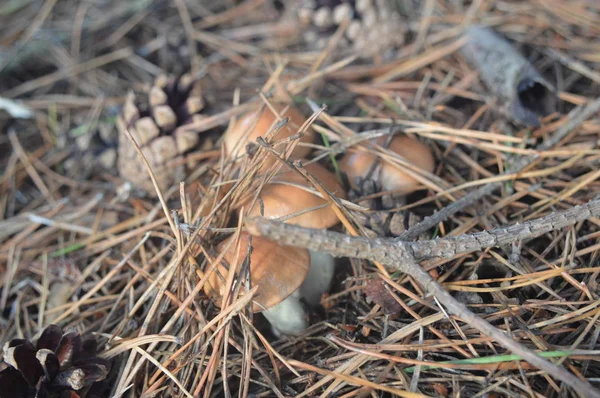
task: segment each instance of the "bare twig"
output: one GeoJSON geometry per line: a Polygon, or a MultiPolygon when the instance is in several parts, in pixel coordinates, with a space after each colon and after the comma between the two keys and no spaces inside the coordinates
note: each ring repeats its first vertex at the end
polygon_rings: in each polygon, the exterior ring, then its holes
{"type": "Polygon", "coordinates": [[[581,206],[576,206],[563,212],[556,212],[545,217],[510,226],[477,233],[439,239],[414,242],[404,242],[389,238],[374,238],[358,237],[325,230],[309,229],[262,218],[246,219],[246,226],[252,234],[275,240],[281,244],[307,248],[312,250],[328,252],[334,255],[378,261],[407,273],[410,268],[404,268],[403,261],[413,258],[420,260],[435,257],[451,258],[459,254],[507,244],[517,241],[534,238],[551,231],[566,227],[590,218],[600,216],[600,200],[595,200],[581,206]]]}

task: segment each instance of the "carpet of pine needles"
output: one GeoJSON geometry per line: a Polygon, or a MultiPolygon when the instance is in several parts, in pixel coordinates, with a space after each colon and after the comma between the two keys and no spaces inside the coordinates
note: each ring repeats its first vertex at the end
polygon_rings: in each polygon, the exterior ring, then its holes
{"type": "MultiPolygon", "coordinates": [[[[209,142],[195,154],[201,163],[189,175],[183,190],[199,181],[202,202],[182,205],[179,185],[164,193],[167,213],[158,200],[138,195],[111,169],[77,167],[82,149],[74,143],[79,136],[96,134],[99,128],[113,129],[128,90],[150,82],[159,74],[192,71],[201,77],[211,101],[218,105],[206,130],[223,132],[248,102],[265,102],[272,87],[282,84],[308,118],[312,112],[306,99],[326,108],[312,125],[328,139],[317,142],[313,156],[333,171],[332,149],[359,132],[400,127],[431,145],[438,165],[404,209],[426,217],[469,192],[493,181],[520,156],[539,155],[521,174],[504,178],[502,188],[460,212],[427,233],[427,238],[479,231],[536,218],[592,200],[600,191],[600,118],[589,118],[551,150],[537,152],[532,148],[564,123],[570,110],[595,99],[600,91],[600,7],[593,1],[476,1],[434,0],[405,3],[406,44],[391,53],[366,57],[338,49],[334,33],[326,51],[313,50],[303,42],[299,31],[270,0],[220,1],[53,1],[11,0],[0,3],[0,97],[17,100],[35,113],[33,119],[11,120],[0,112],[0,345],[15,337],[32,338],[50,322],[96,336],[112,364],[110,396],[136,397],[299,396],[373,397],[398,395],[452,397],[499,396],[558,397],[575,396],[571,390],[515,357],[465,323],[444,313],[433,298],[424,296],[420,286],[400,273],[384,275],[372,262],[341,259],[333,290],[311,314],[312,325],[301,337],[275,339],[261,315],[248,312],[245,290],[222,311],[204,294],[202,275],[215,261],[214,245],[240,226],[233,212],[240,199],[261,184],[249,172],[260,166],[260,157],[248,161],[240,177],[239,165],[221,157],[220,141],[209,142]],[[463,28],[473,23],[488,25],[505,35],[559,91],[558,112],[547,117],[539,129],[518,129],[495,111],[490,94],[457,50],[463,28]],[[181,251],[196,229],[196,259],[181,251]],[[225,200],[220,193],[225,182],[244,180],[225,200]],[[179,225],[169,227],[175,210],[179,225]]],[[[600,387],[600,354],[597,343],[600,332],[600,220],[592,219],[523,243],[420,263],[476,314],[595,385],[600,387]]]]}

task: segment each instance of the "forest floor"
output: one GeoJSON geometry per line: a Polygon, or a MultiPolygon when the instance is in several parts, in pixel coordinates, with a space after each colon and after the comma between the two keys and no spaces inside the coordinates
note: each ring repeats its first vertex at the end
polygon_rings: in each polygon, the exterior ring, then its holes
{"type": "MultiPolygon", "coordinates": [[[[110,361],[111,369],[96,396],[121,397],[319,396],[324,397],[552,397],[599,396],[600,384],[600,205],[600,5],[590,1],[490,1],[428,0],[420,2],[390,0],[384,13],[382,1],[348,1],[352,20],[337,21],[336,1],[317,1],[318,10],[292,0],[165,1],[11,0],[0,3],[0,345],[23,338],[35,341],[48,324],[96,337],[100,357],[110,361]],[[220,260],[217,244],[243,229],[284,243],[338,255],[333,285],[317,306],[309,307],[310,325],[301,335],[276,337],[263,315],[251,310],[252,293],[243,273],[225,275],[233,288],[222,301],[208,296],[204,284],[220,260]],[[347,192],[336,196],[305,176],[308,190],[328,200],[340,223],[327,231],[307,230],[277,221],[239,217],[246,198],[263,189],[269,149],[281,156],[272,174],[283,166],[307,173],[286,149],[297,145],[310,153],[305,160],[327,168],[347,192]],[[223,136],[244,113],[280,102],[299,109],[307,123],[293,136],[274,148],[263,142],[244,148],[242,161],[229,155],[222,146],[223,136]],[[495,31],[536,70],[553,93],[538,84],[523,87],[502,68],[470,62],[463,51],[468,42],[465,30],[476,23],[495,31]],[[400,201],[374,183],[355,187],[339,166],[345,154],[365,149],[415,180],[419,187],[400,201]],[[369,147],[365,140],[394,134],[413,137],[429,147],[436,164],[429,172],[381,146],[369,147]],[[532,88],[534,109],[552,95],[552,108],[532,124],[517,120],[502,95],[532,88]],[[136,152],[126,127],[132,114],[150,117],[167,144],[136,152]],[[158,98],[165,93],[176,118],[173,125],[158,120],[158,98]],[[509,89],[489,86],[484,77],[495,73],[509,89]],[[317,137],[313,143],[297,142],[306,129],[314,129],[317,137]]],[[[5,349],[0,375],[9,367],[5,349]]],[[[510,50],[499,62],[512,63],[510,50]]]]}

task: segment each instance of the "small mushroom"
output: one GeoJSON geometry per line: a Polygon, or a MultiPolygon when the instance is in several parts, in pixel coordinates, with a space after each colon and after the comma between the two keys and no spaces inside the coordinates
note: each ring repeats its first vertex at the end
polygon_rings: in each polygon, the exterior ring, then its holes
{"type": "MultiPolygon", "coordinates": [[[[356,150],[346,154],[339,163],[341,171],[346,174],[353,188],[359,188],[359,181],[363,181],[371,175],[373,179],[377,179],[380,187],[383,191],[392,191],[397,195],[406,195],[419,189],[420,185],[418,181],[403,171],[397,166],[378,158],[376,154],[362,150],[356,150]]],[[[428,172],[433,172],[435,165],[434,158],[430,148],[416,139],[406,136],[397,135],[392,138],[388,147],[390,151],[399,155],[417,167],[428,172]]],[[[371,146],[374,151],[372,144],[384,146],[388,137],[383,136],[366,143],[366,146],[371,146]]]]}
{"type": "MultiPolygon", "coordinates": [[[[316,294],[320,295],[324,292],[317,292],[316,287],[322,285],[322,273],[315,271],[322,268],[318,262],[331,261],[321,256],[311,256],[308,250],[298,248],[281,246],[271,241],[258,237],[253,237],[250,258],[250,284],[258,287],[253,300],[252,311],[261,312],[270,323],[274,332],[277,336],[286,335],[298,335],[308,327],[308,317],[302,302],[303,298],[310,304],[316,294]]],[[[221,263],[216,270],[209,278],[205,290],[208,295],[221,297],[224,293],[224,282],[229,270],[221,263]]],[[[230,266],[235,268],[238,273],[249,250],[249,235],[245,232],[240,235],[240,250],[235,264],[236,252],[233,245],[225,254],[224,258],[230,266]]],[[[224,250],[236,236],[232,236],[218,245],[218,250],[224,250]]]]}
{"type": "MultiPolygon", "coordinates": [[[[288,170],[275,176],[265,185],[260,193],[259,198],[250,209],[246,209],[247,216],[262,216],[268,218],[280,218],[289,216],[293,214],[302,212],[303,213],[285,220],[285,222],[308,228],[329,228],[339,223],[339,219],[330,206],[326,206],[328,201],[312,192],[314,188],[305,178],[294,171],[288,170]],[[318,208],[314,210],[306,211],[312,208],[318,208]]],[[[334,175],[322,166],[316,163],[305,165],[306,170],[331,193],[339,198],[345,198],[345,192],[334,175]]],[[[242,205],[247,206],[251,204],[251,199],[242,205]]]]}
{"type": "MultiPolygon", "coordinates": [[[[241,116],[233,126],[225,133],[223,145],[226,153],[231,159],[236,159],[242,156],[246,149],[247,144],[255,141],[258,137],[266,135],[277,122],[277,117],[268,106],[261,111],[257,109],[241,116]]],[[[296,134],[306,119],[304,116],[297,108],[283,104],[275,104],[274,107],[281,117],[288,117],[289,121],[272,139],[278,141],[289,137],[296,134]]],[[[292,153],[292,158],[300,158],[309,154],[311,148],[304,146],[298,144],[292,153]]],[[[300,139],[300,143],[312,143],[315,135],[313,128],[308,128],[305,133],[300,139]]],[[[272,158],[262,166],[267,167],[273,164],[276,160],[272,158]]]]}

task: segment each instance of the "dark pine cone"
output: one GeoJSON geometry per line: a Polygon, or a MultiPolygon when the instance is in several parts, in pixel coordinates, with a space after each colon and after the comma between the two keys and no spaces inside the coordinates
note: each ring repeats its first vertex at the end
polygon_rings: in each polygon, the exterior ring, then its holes
{"type": "Polygon", "coordinates": [[[415,213],[402,211],[390,211],[393,209],[401,207],[405,204],[405,197],[400,195],[396,196],[387,194],[381,195],[381,188],[377,183],[375,179],[368,178],[359,181],[358,188],[349,190],[348,195],[349,199],[361,206],[370,209],[368,213],[353,211],[356,221],[361,224],[372,237],[394,237],[398,236],[411,226],[422,220],[415,213]]]}
{"type": "Polygon", "coordinates": [[[129,129],[148,161],[162,191],[184,179],[186,170],[185,155],[197,146],[199,139],[197,132],[184,129],[185,125],[202,119],[200,113],[205,105],[199,82],[184,74],[181,78],[158,77],[152,87],[143,94],[129,93],[122,114],[116,119],[119,132],[118,169],[122,178],[152,195],[156,195],[152,182],[141,158],[125,133],[125,129],[129,129]]]}
{"type": "Polygon", "coordinates": [[[5,344],[3,351],[4,362],[0,363],[0,370],[3,366],[7,367],[0,371],[0,398],[83,398],[94,383],[104,380],[108,374],[110,369],[108,361],[96,356],[97,342],[92,338],[82,339],[80,335],[74,332],[64,334],[62,329],[55,325],[50,325],[42,333],[36,345],[24,339],[15,339],[5,344]]]}
{"type": "Polygon", "coordinates": [[[323,48],[332,34],[345,19],[350,19],[350,23],[344,34],[343,43],[365,56],[371,56],[385,53],[398,47],[404,43],[405,33],[405,28],[401,21],[400,14],[394,9],[393,0],[304,0],[298,12],[298,17],[305,29],[305,40],[318,48],[323,48]]]}

